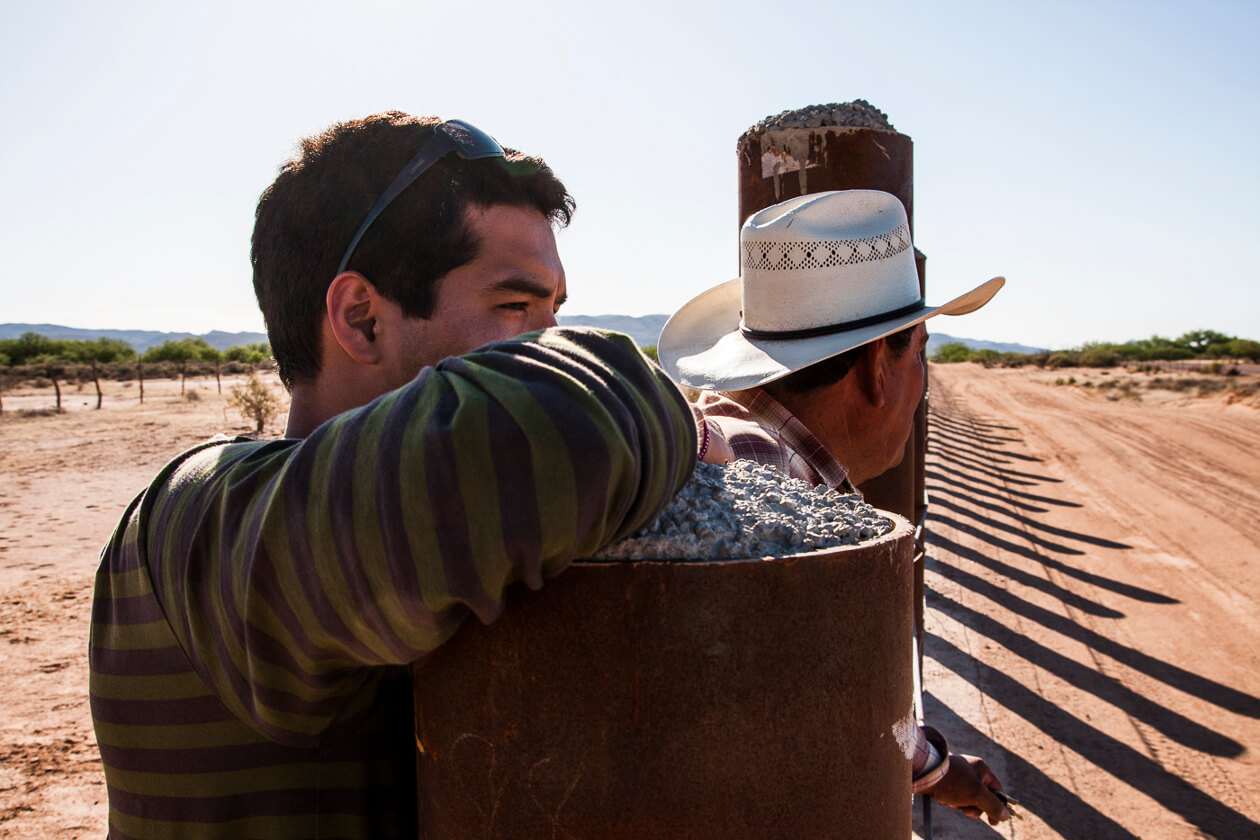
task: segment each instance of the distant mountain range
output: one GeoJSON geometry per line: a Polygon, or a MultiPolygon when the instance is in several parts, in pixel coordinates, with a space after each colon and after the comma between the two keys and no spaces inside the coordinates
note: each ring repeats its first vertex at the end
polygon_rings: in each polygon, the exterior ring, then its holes
{"type": "MultiPolygon", "coordinates": [[[[199,335],[185,332],[167,332],[144,330],[84,329],[45,324],[27,324],[8,323],[0,325],[0,339],[16,338],[27,332],[35,332],[52,339],[87,340],[110,338],[124,341],[140,352],[169,340],[179,340],[185,338],[202,338],[218,350],[237,345],[267,342],[266,334],[257,332],[231,332],[213,331],[199,335]]],[[[656,345],[660,332],[669,316],[660,314],[640,316],[606,315],[595,316],[577,315],[561,315],[558,320],[562,326],[591,326],[626,333],[641,346],[656,345]]],[[[941,333],[932,333],[928,339],[927,350],[929,356],[935,354],[941,345],[953,342],[961,342],[973,349],[991,349],[1001,352],[1032,353],[1042,352],[1042,348],[1012,343],[1002,343],[956,337],[941,333]]]]}
{"type": "Polygon", "coordinates": [[[973,350],[991,349],[1001,353],[1009,353],[1032,354],[1046,352],[1046,348],[1033,347],[1016,343],[1003,343],[957,337],[942,333],[930,333],[926,347],[926,351],[929,357],[936,354],[940,347],[946,344],[958,342],[966,345],[973,350]]]}
{"type": "Polygon", "coordinates": [[[233,346],[267,342],[267,334],[256,332],[241,332],[233,333],[214,331],[199,335],[187,332],[166,332],[146,330],[84,329],[45,324],[25,324],[7,323],[0,325],[0,339],[18,338],[24,333],[33,332],[55,340],[92,340],[107,338],[124,341],[141,353],[153,346],[169,341],[176,341],[187,338],[202,338],[218,350],[223,350],[233,346]]]}

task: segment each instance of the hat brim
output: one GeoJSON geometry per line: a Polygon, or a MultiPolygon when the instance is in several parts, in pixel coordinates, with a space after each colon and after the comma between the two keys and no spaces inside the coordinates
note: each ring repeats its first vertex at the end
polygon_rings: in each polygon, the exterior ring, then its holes
{"type": "Polygon", "coordinates": [[[856,329],[803,339],[773,340],[749,338],[740,331],[742,299],[740,278],[736,278],[704,292],[680,308],[665,324],[658,341],[658,355],[663,368],[678,383],[696,389],[733,391],[751,388],[766,384],[810,365],[868,343],[941,314],[962,315],[984,306],[1004,284],[1004,277],[995,277],[972,290],[940,306],[925,306],[920,310],[856,329]]]}

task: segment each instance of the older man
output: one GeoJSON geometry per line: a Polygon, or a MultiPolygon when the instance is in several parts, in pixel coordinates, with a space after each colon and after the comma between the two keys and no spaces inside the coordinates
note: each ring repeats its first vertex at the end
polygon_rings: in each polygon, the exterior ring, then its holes
{"type": "MultiPolygon", "coordinates": [[[[927,317],[963,314],[983,306],[1005,282],[999,277],[940,307],[928,307],[921,298],[906,213],[894,195],[876,191],[857,190],[806,195],[778,204],[751,216],[741,230],[741,276],[699,295],[676,313],[662,331],[658,347],[664,369],[680,384],[703,391],[698,404],[707,417],[712,437],[728,445],[734,456],[772,465],[788,476],[849,491],[900,462],[927,376],[922,360],[927,317]]],[[[939,732],[924,726],[912,770],[915,792],[930,792],[936,800],[977,818],[983,812],[994,825],[1011,814],[994,792],[1003,788],[982,759],[950,754],[939,732]]]]}

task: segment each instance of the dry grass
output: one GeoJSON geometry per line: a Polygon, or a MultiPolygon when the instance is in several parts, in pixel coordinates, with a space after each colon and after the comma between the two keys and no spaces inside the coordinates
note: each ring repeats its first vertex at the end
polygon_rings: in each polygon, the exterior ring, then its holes
{"type": "Polygon", "coordinates": [[[1236,367],[1217,363],[1179,375],[1170,375],[1168,371],[1153,365],[1106,369],[1074,369],[1045,382],[1058,387],[1078,388],[1099,393],[1112,402],[1121,400],[1166,402],[1170,400],[1187,403],[1210,400],[1233,404],[1252,405],[1260,409],[1260,375],[1243,373],[1236,367]]]}

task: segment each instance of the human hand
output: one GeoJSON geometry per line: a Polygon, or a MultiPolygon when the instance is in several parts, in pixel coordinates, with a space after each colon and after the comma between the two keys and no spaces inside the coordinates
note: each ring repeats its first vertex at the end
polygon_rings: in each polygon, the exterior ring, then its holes
{"type": "Polygon", "coordinates": [[[930,794],[936,801],[970,817],[977,818],[984,814],[992,826],[1014,815],[993,792],[1005,790],[1001,783],[980,757],[950,753],[948,757],[949,769],[941,781],[931,788],[930,794]]]}

